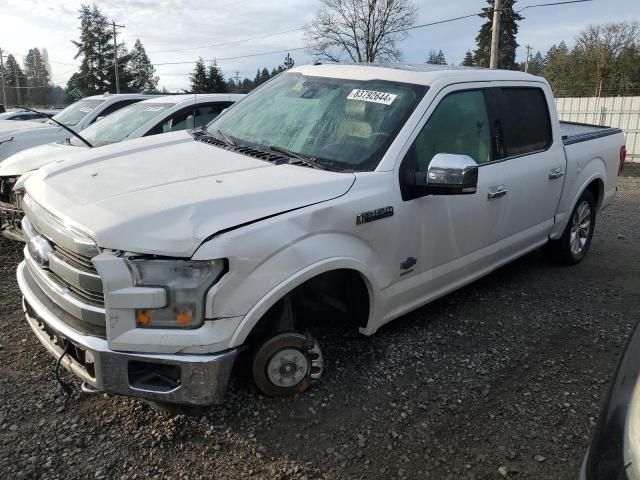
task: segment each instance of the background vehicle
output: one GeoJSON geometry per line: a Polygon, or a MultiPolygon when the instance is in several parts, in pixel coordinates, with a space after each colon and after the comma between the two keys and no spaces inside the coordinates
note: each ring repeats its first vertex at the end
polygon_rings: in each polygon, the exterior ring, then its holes
{"type": "Polygon", "coordinates": [[[179,403],[208,404],[221,399],[238,353],[250,352],[254,382],[262,392],[273,396],[299,394],[323,373],[323,359],[319,343],[310,333],[318,316],[341,315],[366,335],[374,334],[383,324],[479,278],[510,261],[546,244],[557,259],[568,264],[580,262],[589,249],[598,210],[610,203],[624,159],[624,137],[618,129],[559,123],[549,85],[543,79],[519,72],[428,66],[323,65],[296,67],[266,83],[204,129],[139,139],[80,154],[64,165],[43,167],[26,180],[24,229],[29,241],[17,274],[28,322],[42,344],[68,368],[85,381],[85,388],[179,403]]]}
{"type": "Polygon", "coordinates": [[[633,480],[640,480],[640,329],[638,323],[631,334],[622,354],[599,416],[588,451],[585,458],[580,476],[580,480],[602,480],[606,479],[633,480]]]}
{"type": "MultiPolygon", "coordinates": [[[[26,110],[17,110],[0,114],[0,121],[12,120],[13,121],[29,121],[41,123],[45,122],[48,118],[26,110]]],[[[55,115],[59,113],[63,109],[41,109],[37,110],[48,115],[55,115]]]]}
{"type": "MultiPolygon", "coordinates": [[[[183,95],[159,96],[124,107],[103,120],[93,124],[81,132],[82,136],[94,147],[100,147],[125,140],[204,126],[224,110],[244,96],[231,94],[183,95]]],[[[46,144],[21,151],[0,163],[0,229],[3,235],[12,239],[22,240],[20,225],[22,214],[20,206],[20,194],[12,191],[17,180],[24,173],[37,169],[46,164],[65,160],[89,147],[76,137],[71,137],[57,143],[46,144]]]]}
{"type": "MultiPolygon", "coordinates": [[[[86,128],[98,120],[126,106],[148,98],[152,98],[152,95],[134,94],[104,94],[85,98],[74,103],[63,110],[54,117],[57,121],[78,132],[86,128]]],[[[0,122],[0,162],[17,152],[35,146],[62,140],[70,136],[70,133],[63,128],[48,120],[43,123],[6,121],[0,122]]]]}

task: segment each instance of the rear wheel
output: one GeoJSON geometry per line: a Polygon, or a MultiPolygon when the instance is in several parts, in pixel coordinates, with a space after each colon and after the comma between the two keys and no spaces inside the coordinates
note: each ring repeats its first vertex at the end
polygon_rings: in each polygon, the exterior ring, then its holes
{"type": "Polygon", "coordinates": [[[572,213],[568,223],[561,237],[557,240],[553,240],[549,242],[548,248],[554,260],[566,264],[577,264],[583,259],[589,248],[592,238],[594,230],[596,217],[596,202],[591,192],[586,190],[580,197],[572,213]]]}
{"type": "Polygon", "coordinates": [[[252,372],[254,381],[259,390],[267,395],[277,397],[296,395],[305,391],[312,385],[312,381],[321,377],[323,366],[322,354],[318,343],[311,335],[294,332],[282,333],[270,338],[261,345],[254,356],[252,372]]]}

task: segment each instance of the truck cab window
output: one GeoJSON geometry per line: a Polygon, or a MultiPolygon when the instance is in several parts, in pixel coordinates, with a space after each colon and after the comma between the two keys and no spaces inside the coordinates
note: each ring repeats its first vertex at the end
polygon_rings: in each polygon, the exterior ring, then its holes
{"type": "Polygon", "coordinates": [[[442,99],[424,126],[408,152],[403,167],[415,169],[419,171],[426,171],[433,157],[438,153],[463,154],[469,156],[479,164],[485,163],[491,160],[491,133],[484,95],[482,90],[470,90],[452,93],[442,99]]]}
{"type": "Polygon", "coordinates": [[[501,88],[498,97],[498,104],[503,156],[508,157],[526,154],[546,149],[552,142],[550,118],[546,99],[542,90],[538,88],[501,88]]]}

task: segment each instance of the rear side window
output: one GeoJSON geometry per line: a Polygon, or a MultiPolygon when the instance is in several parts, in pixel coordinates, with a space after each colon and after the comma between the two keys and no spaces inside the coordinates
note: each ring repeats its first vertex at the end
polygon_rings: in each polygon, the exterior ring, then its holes
{"type": "Polygon", "coordinates": [[[551,126],[546,98],[542,90],[538,88],[517,88],[499,88],[498,103],[502,144],[502,157],[508,157],[530,153],[546,149],[552,142],[551,126]]]}

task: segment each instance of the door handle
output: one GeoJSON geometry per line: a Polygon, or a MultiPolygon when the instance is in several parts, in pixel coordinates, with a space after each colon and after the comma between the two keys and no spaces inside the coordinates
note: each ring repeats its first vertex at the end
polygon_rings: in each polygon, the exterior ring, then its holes
{"type": "Polygon", "coordinates": [[[564,176],[564,171],[559,167],[551,170],[550,171],[548,176],[549,180],[554,180],[560,178],[564,176]]]}
{"type": "Polygon", "coordinates": [[[488,200],[493,200],[501,198],[505,196],[508,192],[508,190],[503,186],[499,186],[497,187],[493,187],[489,189],[488,194],[488,200]]]}

